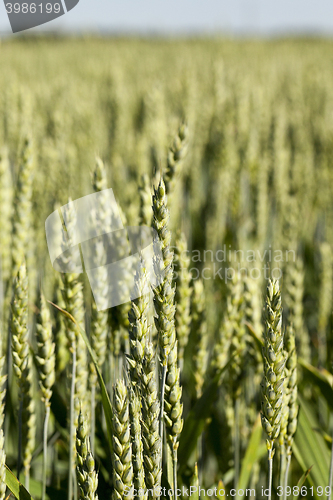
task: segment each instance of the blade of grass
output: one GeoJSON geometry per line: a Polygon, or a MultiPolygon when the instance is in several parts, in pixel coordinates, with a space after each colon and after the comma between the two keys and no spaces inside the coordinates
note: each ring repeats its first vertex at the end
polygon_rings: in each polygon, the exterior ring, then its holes
{"type": "MultiPolygon", "coordinates": [[[[302,475],[297,484],[297,486],[299,489],[300,490],[304,484],[313,466],[312,466],[306,470],[302,475]]],[[[299,499],[299,495],[295,496],[293,496],[293,500],[297,500],[298,497],[299,499]]]]}
{"type": "Polygon", "coordinates": [[[327,484],[329,472],[329,467],[330,453],[322,436],[315,431],[319,424],[315,416],[309,403],[299,396],[300,408],[297,430],[293,446],[293,453],[303,471],[313,466],[313,468],[307,478],[310,484],[314,486],[314,494],[315,498],[319,498],[316,493],[316,488],[327,484]]]}
{"type": "MultiPolygon", "coordinates": [[[[238,483],[237,488],[237,492],[241,489],[245,490],[248,486],[253,466],[258,459],[258,452],[260,448],[260,444],[262,433],[262,429],[260,416],[259,414],[253,427],[248,446],[245,455],[243,459],[238,483]]],[[[237,494],[237,500],[241,497],[237,494]]]]}
{"type": "Polygon", "coordinates": [[[78,328],[84,340],[90,355],[95,367],[100,388],[101,391],[102,403],[105,414],[105,416],[107,427],[110,450],[112,450],[112,408],[110,399],[100,370],[97,361],[95,354],[92,349],[89,341],[85,331],[76,321],[74,317],[68,312],[52,302],[48,300],[48,302],[71,320],[78,328]]]}
{"type": "Polygon", "coordinates": [[[181,435],[178,456],[180,467],[179,473],[186,468],[187,462],[191,455],[197,444],[197,440],[205,428],[207,419],[211,412],[211,407],[218,395],[218,388],[221,382],[221,378],[230,366],[233,360],[239,353],[238,350],[224,367],[216,375],[207,385],[201,397],[196,402],[185,421],[184,427],[181,435]]]}
{"type": "Polygon", "coordinates": [[[33,500],[30,494],[25,488],[18,480],[8,467],[6,465],[6,484],[9,489],[15,497],[16,499],[21,500],[33,500]]]}
{"type": "Polygon", "coordinates": [[[305,380],[313,384],[319,388],[321,393],[326,400],[332,411],[333,409],[333,399],[332,378],[329,372],[323,369],[320,370],[309,363],[301,359],[298,359],[298,364],[302,367],[305,380]]]}

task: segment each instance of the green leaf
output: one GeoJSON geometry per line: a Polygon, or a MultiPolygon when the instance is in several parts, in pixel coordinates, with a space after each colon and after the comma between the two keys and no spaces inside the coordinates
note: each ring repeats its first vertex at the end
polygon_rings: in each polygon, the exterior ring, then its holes
{"type": "MultiPolygon", "coordinates": [[[[299,489],[300,490],[304,484],[312,468],[312,466],[304,472],[299,480],[297,484],[297,486],[299,489]]],[[[293,496],[293,500],[297,500],[298,497],[299,499],[299,495],[295,496],[293,496]]]]}
{"type": "Polygon", "coordinates": [[[221,377],[228,369],[233,360],[239,353],[238,350],[228,362],[215,376],[207,385],[201,397],[196,402],[193,408],[189,413],[184,425],[180,440],[178,455],[178,461],[180,465],[180,472],[186,468],[187,462],[191,455],[197,444],[197,440],[203,431],[206,425],[208,417],[210,416],[212,404],[216,401],[218,394],[218,388],[221,382],[221,377]]]}
{"type": "Polygon", "coordinates": [[[222,480],[219,480],[217,488],[217,500],[225,500],[225,495],[226,489],[224,484],[222,480]],[[222,492],[221,496],[220,493],[220,492],[222,492]]]}
{"type": "Polygon", "coordinates": [[[331,410],[333,410],[333,399],[332,378],[331,374],[327,371],[323,369],[320,370],[307,362],[299,358],[298,363],[302,367],[305,380],[313,384],[319,388],[321,393],[326,400],[331,410]]]}
{"type": "Polygon", "coordinates": [[[56,308],[66,316],[76,325],[80,332],[84,340],[90,355],[95,367],[100,388],[101,392],[102,401],[107,427],[110,449],[112,451],[112,416],[113,414],[111,402],[103,379],[101,372],[99,368],[95,354],[92,349],[89,341],[85,331],[76,321],[74,317],[68,312],[52,302],[47,301],[56,308]]]}
{"type": "MultiPolygon", "coordinates": [[[[262,433],[262,429],[260,416],[259,414],[254,424],[248,446],[243,460],[238,483],[237,490],[241,489],[245,490],[248,486],[252,469],[254,465],[258,459],[258,453],[260,450],[260,444],[262,433]]],[[[236,499],[242,498],[237,495],[236,499]]]]}
{"type": "Polygon", "coordinates": [[[314,494],[315,498],[319,498],[316,494],[316,489],[319,485],[323,487],[327,484],[329,473],[330,453],[322,436],[315,431],[319,424],[309,402],[299,396],[300,407],[297,430],[293,447],[293,452],[297,461],[302,469],[306,470],[313,466],[311,472],[307,477],[308,481],[314,488],[314,494]]]}
{"type": "Polygon", "coordinates": [[[21,500],[33,500],[30,494],[18,480],[9,468],[6,465],[6,484],[9,489],[15,497],[16,499],[21,500]]]}
{"type": "Polygon", "coordinates": [[[264,344],[264,343],[258,332],[256,332],[252,324],[248,322],[245,322],[245,326],[247,327],[249,333],[255,342],[256,345],[260,353],[262,352],[262,348],[264,344]]]}
{"type": "Polygon", "coordinates": [[[174,487],[174,483],[173,479],[174,479],[173,475],[174,469],[173,460],[172,447],[171,443],[167,440],[165,448],[166,452],[166,465],[167,479],[169,487],[169,488],[173,489],[174,487]]]}
{"type": "Polygon", "coordinates": [[[199,500],[199,487],[198,468],[197,463],[196,463],[194,468],[194,472],[192,477],[191,480],[190,485],[193,489],[196,488],[190,496],[190,500],[199,500]]]}

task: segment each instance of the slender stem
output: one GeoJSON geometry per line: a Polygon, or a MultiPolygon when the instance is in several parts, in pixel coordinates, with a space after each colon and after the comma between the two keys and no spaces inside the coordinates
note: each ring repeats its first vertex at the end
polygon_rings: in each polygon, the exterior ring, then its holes
{"type": "Polygon", "coordinates": [[[94,382],[91,388],[91,428],[90,437],[91,451],[94,456],[95,448],[95,430],[96,422],[95,403],[96,387],[96,383],[94,382]]]}
{"type": "Polygon", "coordinates": [[[291,451],[290,447],[288,447],[287,452],[287,457],[285,473],[284,480],[283,488],[284,496],[283,498],[286,499],[286,490],[288,483],[288,477],[290,465],[291,459],[291,451]]]}
{"type": "Polygon", "coordinates": [[[174,438],[173,449],[173,481],[174,485],[173,489],[174,495],[174,500],[177,500],[177,474],[178,458],[177,454],[178,444],[176,441],[176,438],[174,438]]]}
{"type": "Polygon", "coordinates": [[[268,477],[268,485],[269,493],[268,500],[271,500],[272,479],[273,471],[273,444],[271,444],[271,448],[268,451],[268,472],[269,470],[268,477]]]}
{"type": "Polygon", "coordinates": [[[29,490],[30,476],[30,471],[28,467],[27,469],[25,469],[25,487],[28,491],[29,490]]]}
{"type": "Polygon", "coordinates": [[[20,480],[20,475],[22,463],[22,419],[23,403],[22,394],[21,396],[19,408],[19,420],[18,445],[18,453],[17,474],[17,479],[20,480]]]}
{"type": "Polygon", "coordinates": [[[50,407],[48,403],[45,410],[44,430],[43,435],[43,462],[42,483],[42,500],[45,500],[46,491],[46,487],[47,457],[47,448],[48,424],[50,413],[50,407]]]}
{"type": "Polygon", "coordinates": [[[76,368],[76,344],[74,340],[72,343],[72,378],[71,383],[70,406],[70,425],[69,448],[69,466],[68,489],[68,500],[72,500],[73,496],[73,473],[74,451],[74,410],[75,412],[74,405],[75,388],[76,368]]]}
{"type": "Polygon", "coordinates": [[[330,491],[329,495],[328,500],[331,500],[332,496],[333,478],[333,431],[332,434],[332,438],[331,455],[330,465],[329,478],[329,483],[330,491]]]}
{"type": "Polygon", "coordinates": [[[235,471],[234,478],[234,487],[237,489],[239,477],[240,465],[240,448],[239,425],[239,410],[240,400],[238,396],[235,401],[234,410],[235,408],[235,417],[234,440],[234,467],[235,471]]]}
{"type": "MultiPolygon", "coordinates": [[[[204,435],[204,431],[199,438],[198,441],[197,454],[198,474],[198,482],[199,484],[203,484],[202,478],[203,472],[202,474],[203,466],[203,451],[204,435]]],[[[200,499],[200,489],[199,492],[198,498],[200,499]]]]}
{"type": "Polygon", "coordinates": [[[164,404],[165,386],[166,380],[167,368],[166,361],[164,365],[163,363],[162,371],[161,388],[160,409],[160,433],[161,441],[163,441],[163,432],[164,412],[164,404]]]}
{"type": "Polygon", "coordinates": [[[163,435],[164,425],[163,427],[164,419],[164,402],[165,388],[167,369],[166,360],[164,365],[163,363],[162,372],[161,389],[160,410],[160,429],[159,429],[161,440],[161,452],[160,461],[161,467],[162,469],[163,459],[163,435]]]}
{"type": "MultiPolygon", "coordinates": [[[[286,473],[286,450],[285,445],[284,443],[280,445],[280,479],[279,483],[282,487],[284,485],[286,473]]],[[[286,492],[285,494],[285,490],[283,490],[283,500],[287,500],[285,498],[286,492]]]]}

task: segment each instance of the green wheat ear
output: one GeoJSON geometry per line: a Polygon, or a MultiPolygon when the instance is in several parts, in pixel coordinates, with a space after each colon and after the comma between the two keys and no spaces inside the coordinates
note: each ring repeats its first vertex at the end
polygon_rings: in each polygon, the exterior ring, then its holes
{"type": "Polygon", "coordinates": [[[39,382],[43,397],[43,400],[46,406],[50,406],[50,401],[52,394],[52,388],[55,381],[55,345],[52,336],[52,326],[50,312],[42,293],[40,296],[39,311],[37,318],[36,327],[37,347],[36,360],[38,367],[39,382]]]}
{"type": "Polygon", "coordinates": [[[138,384],[138,388],[140,391],[140,386],[138,383],[140,380],[142,372],[142,365],[144,354],[145,346],[148,340],[150,327],[149,326],[148,318],[149,296],[147,292],[147,278],[146,271],[141,263],[140,266],[135,276],[135,284],[133,292],[134,299],[131,302],[131,308],[128,315],[129,323],[130,356],[127,357],[129,365],[129,369],[131,378],[131,382],[134,386],[138,384]]]}
{"type": "Polygon", "coordinates": [[[184,351],[188,342],[190,330],[190,325],[191,319],[190,315],[191,289],[190,285],[191,279],[191,275],[189,271],[190,259],[187,254],[187,244],[185,236],[182,232],[180,236],[177,240],[175,247],[174,263],[175,279],[175,303],[176,307],[175,318],[175,326],[179,349],[178,353],[180,366],[182,368],[184,356],[184,351]]]}
{"type": "MultiPolygon", "coordinates": [[[[33,395],[33,382],[32,359],[30,352],[29,343],[28,316],[28,279],[24,262],[19,268],[13,286],[13,296],[11,306],[11,319],[10,324],[12,339],[12,347],[13,369],[19,386],[20,408],[20,414],[19,419],[22,426],[22,446],[26,485],[28,485],[30,467],[35,444],[36,421],[35,406],[33,395]]],[[[21,450],[19,450],[19,469],[20,465],[21,450]]]]}
{"type": "Polygon", "coordinates": [[[5,461],[6,463],[5,445],[3,428],[4,418],[4,402],[6,394],[6,389],[5,384],[7,377],[4,373],[5,361],[5,356],[2,356],[3,349],[1,339],[0,342],[0,500],[4,500],[6,491],[6,476],[5,461]]]}
{"type": "Polygon", "coordinates": [[[141,428],[142,417],[141,406],[141,399],[139,396],[138,386],[137,388],[129,387],[129,406],[130,424],[132,448],[132,460],[134,477],[133,481],[134,487],[138,493],[135,496],[135,500],[144,500],[147,498],[144,467],[143,462],[143,444],[141,428]]]}
{"type": "Polygon", "coordinates": [[[132,454],[132,448],[130,430],[129,403],[127,389],[123,380],[119,379],[114,386],[113,401],[113,411],[112,426],[113,432],[112,441],[113,445],[112,454],[113,476],[113,500],[119,500],[126,498],[133,500],[133,477],[132,454]]]}
{"type": "Polygon", "coordinates": [[[11,252],[11,223],[13,208],[13,186],[8,155],[8,151],[6,148],[2,148],[0,152],[0,204],[1,210],[0,231],[1,251],[0,249],[1,259],[1,275],[4,282],[10,277],[11,273],[10,250],[11,252]]]}
{"type": "Polygon", "coordinates": [[[177,175],[180,169],[187,152],[188,146],[189,131],[187,126],[184,122],[179,128],[175,137],[174,138],[173,144],[169,149],[167,159],[167,164],[166,171],[164,177],[165,187],[168,195],[172,189],[177,175]]]}
{"type": "Polygon", "coordinates": [[[175,325],[174,319],[175,313],[174,299],[175,291],[173,284],[173,253],[170,248],[171,240],[171,233],[168,227],[169,219],[169,211],[167,207],[166,191],[163,179],[161,179],[157,188],[155,189],[153,197],[153,221],[152,225],[158,235],[162,250],[164,275],[163,282],[158,286],[154,288],[154,303],[157,315],[155,318],[155,323],[158,334],[162,365],[166,366],[169,354],[176,340],[175,325]]]}
{"type": "Polygon", "coordinates": [[[80,410],[76,434],[77,467],[77,479],[79,487],[80,500],[98,500],[97,492],[98,482],[98,476],[95,470],[95,464],[93,456],[90,450],[90,445],[88,435],[88,430],[86,422],[81,411],[80,410]]]}
{"type": "Polygon", "coordinates": [[[160,406],[156,376],[155,355],[152,344],[148,343],[145,350],[145,354],[143,364],[142,376],[140,382],[142,397],[142,429],[143,455],[145,474],[145,480],[147,488],[153,490],[152,498],[156,499],[160,497],[157,493],[161,483],[161,476],[162,472],[161,461],[162,444],[159,429],[160,406]]]}
{"type": "Polygon", "coordinates": [[[261,415],[262,426],[268,437],[267,446],[269,450],[273,449],[274,440],[279,436],[282,413],[284,382],[284,371],[286,363],[286,356],[283,347],[282,320],[282,314],[281,295],[278,280],[269,280],[267,288],[265,315],[264,345],[263,350],[264,373],[261,385],[262,396],[261,415]]]}
{"type": "Polygon", "coordinates": [[[30,139],[25,139],[20,159],[20,164],[17,184],[14,199],[14,208],[12,228],[12,276],[15,277],[19,267],[26,252],[30,234],[31,199],[32,195],[33,179],[33,158],[32,145],[30,139]]]}
{"type": "Polygon", "coordinates": [[[142,174],[141,184],[139,187],[140,200],[139,219],[139,224],[144,225],[150,227],[152,218],[152,193],[149,178],[147,174],[142,174]]]}
{"type": "Polygon", "coordinates": [[[291,449],[294,435],[296,431],[297,427],[298,406],[297,401],[297,358],[295,336],[294,330],[292,326],[288,326],[285,337],[285,343],[287,355],[287,359],[286,366],[288,370],[288,391],[289,395],[288,406],[288,422],[286,434],[287,454],[291,454],[291,449]]]}
{"type": "Polygon", "coordinates": [[[201,396],[204,383],[207,366],[208,355],[207,351],[208,337],[207,325],[205,315],[205,294],[203,282],[200,278],[200,280],[195,280],[193,284],[193,290],[191,304],[191,335],[194,339],[194,350],[193,357],[195,386],[197,398],[201,396]]]}

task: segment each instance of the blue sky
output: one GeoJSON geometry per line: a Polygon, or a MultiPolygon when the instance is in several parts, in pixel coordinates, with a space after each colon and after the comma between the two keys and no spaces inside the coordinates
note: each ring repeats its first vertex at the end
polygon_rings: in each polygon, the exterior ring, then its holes
{"type": "MultiPolygon", "coordinates": [[[[327,0],[80,0],[79,4],[71,11],[65,15],[41,27],[30,30],[30,32],[51,30],[70,31],[100,31],[145,33],[158,32],[181,33],[202,32],[200,33],[219,32],[230,34],[249,33],[261,35],[283,33],[314,33],[333,34],[333,0],[327,0]]],[[[10,28],[4,5],[0,0],[0,34],[8,33],[10,28]]]]}

